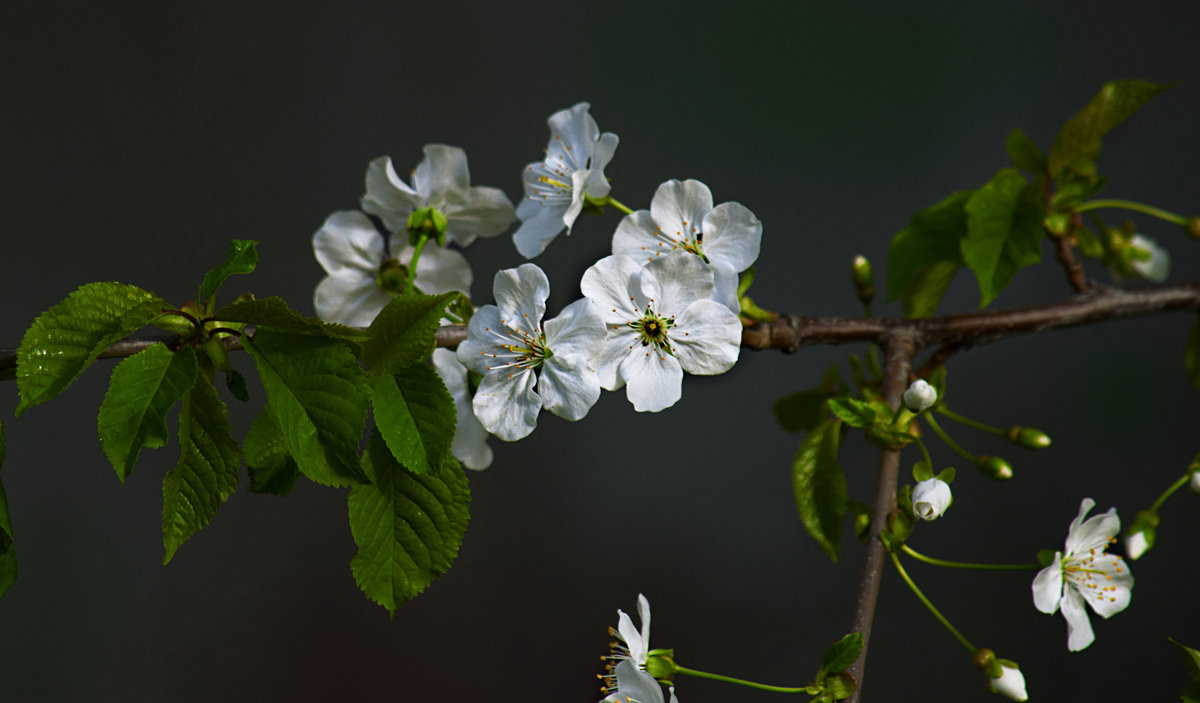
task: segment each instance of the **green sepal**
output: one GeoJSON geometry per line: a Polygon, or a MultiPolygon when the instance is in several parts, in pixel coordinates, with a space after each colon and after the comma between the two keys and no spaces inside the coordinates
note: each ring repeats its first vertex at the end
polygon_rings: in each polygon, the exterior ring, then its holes
{"type": "Polygon", "coordinates": [[[863,644],[863,637],[861,633],[855,632],[846,635],[827,649],[822,660],[821,669],[822,673],[837,673],[848,669],[859,657],[863,644]]]}
{"type": "Polygon", "coordinates": [[[1184,367],[1187,375],[1194,387],[1200,390],[1200,318],[1198,318],[1193,325],[1185,343],[1184,358],[1184,367]]]}
{"type": "Polygon", "coordinates": [[[232,427],[225,404],[221,401],[212,383],[202,373],[184,398],[179,420],[180,458],[175,468],[164,476],[162,485],[163,501],[162,527],[164,551],[163,564],[167,564],[180,546],[196,532],[210,523],[219,507],[237,488],[241,455],[237,442],[232,438],[232,427]]]}
{"type": "Polygon", "coordinates": [[[739,281],[736,291],[736,295],[739,300],[746,294],[756,278],[756,267],[752,265],[739,274],[739,281]]]}
{"type": "Polygon", "coordinates": [[[975,273],[981,293],[980,308],[985,307],[1007,286],[1019,269],[1040,262],[1043,231],[1044,207],[1039,196],[1017,170],[1009,168],[999,171],[991,181],[975,192],[966,203],[967,235],[960,241],[964,264],[975,273]]]}
{"type": "Polygon", "coordinates": [[[948,485],[952,484],[956,476],[956,468],[952,467],[947,467],[937,474],[936,478],[937,478],[948,485]]]}
{"type": "Polygon", "coordinates": [[[243,453],[250,481],[250,491],[257,493],[268,493],[281,496],[287,496],[294,486],[300,474],[297,464],[288,453],[278,422],[270,405],[265,405],[255,419],[242,444],[243,453]]]}
{"type": "Polygon", "coordinates": [[[1094,178],[1096,173],[1094,160],[1100,153],[1102,146],[1101,137],[1145,105],[1150,100],[1168,87],[1137,80],[1122,80],[1104,84],[1098,94],[1078,113],[1063,126],[1056,138],[1048,159],[1048,169],[1051,176],[1057,176],[1067,169],[1089,178],[1094,178]]]}
{"type": "Polygon", "coordinates": [[[198,301],[211,308],[214,295],[228,277],[235,274],[248,274],[253,272],[258,262],[258,255],[255,247],[259,242],[252,240],[231,240],[224,263],[206,273],[200,286],[198,301]]]}
{"type": "Polygon", "coordinates": [[[280,330],[322,335],[353,342],[360,342],[369,339],[371,335],[367,332],[335,323],[327,323],[314,318],[308,318],[291,309],[282,298],[274,296],[260,299],[244,297],[235,302],[216,311],[213,316],[220,322],[237,322],[268,326],[280,330]]]}
{"type": "MultiPolygon", "coordinates": [[[[18,567],[14,536],[7,501],[7,497],[2,482],[0,482],[0,597],[2,597],[9,587],[14,583],[18,573],[18,567]]],[[[0,469],[2,469],[6,448],[3,424],[0,420],[0,469]]]]}
{"type": "Polygon", "coordinates": [[[932,468],[929,464],[922,460],[915,463],[912,470],[913,481],[920,482],[935,478],[932,468]]]}
{"type": "Polygon", "coordinates": [[[413,473],[422,474],[433,473],[441,467],[450,451],[456,428],[457,416],[453,399],[442,380],[433,369],[423,364],[413,364],[393,374],[382,374],[371,377],[372,401],[376,425],[395,459],[413,473]]]}
{"type": "Polygon", "coordinates": [[[362,344],[363,361],[371,374],[395,373],[401,369],[428,357],[434,349],[436,332],[446,307],[459,294],[453,291],[436,296],[410,294],[398,296],[388,303],[374,320],[368,330],[374,336],[362,344]]]}
{"type": "Polygon", "coordinates": [[[840,396],[828,399],[827,406],[831,412],[849,426],[860,429],[866,429],[875,423],[876,417],[875,410],[869,402],[847,396],[840,396]]]}
{"type": "Polygon", "coordinates": [[[839,392],[845,392],[845,386],[840,377],[838,367],[835,363],[828,368],[818,386],[791,394],[780,398],[773,404],[772,411],[778,423],[788,432],[801,433],[809,431],[818,425],[823,418],[822,410],[826,400],[839,392]]]}
{"type": "Polygon", "coordinates": [[[30,407],[49,400],[66,388],[110,345],[146,325],[159,316],[167,304],[157,296],[134,286],[111,282],[98,282],[82,286],[38,317],[25,334],[17,353],[16,380],[21,399],[15,413],[17,417],[30,407]]]}
{"type": "Polygon", "coordinates": [[[842,524],[846,510],[847,487],[843,470],[838,461],[841,439],[841,422],[837,420],[826,420],[804,437],[794,457],[792,471],[792,484],[799,515],[806,529],[832,561],[838,562],[842,524]]]}
{"type": "Polygon", "coordinates": [[[197,382],[197,359],[191,347],[185,346],[174,352],[159,342],[125,359],[113,368],[107,392],[98,412],[98,431],[102,448],[122,482],[129,476],[143,447],[161,448],[169,438],[165,415],[197,382]]]}
{"type": "Polygon", "coordinates": [[[1005,143],[1005,148],[1014,166],[1038,174],[1044,170],[1047,162],[1046,157],[1032,140],[1019,128],[1014,128],[1007,137],[1005,143]]]}
{"type": "Polygon", "coordinates": [[[330,486],[342,486],[367,480],[359,464],[357,451],[365,426],[369,394],[367,379],[352,352],[337,339],[259,326],[253,337],[243,338],[243,344],[255,362],[270,405],[278,422],[286,449],[304,475],[318,483],[330,486]]]}
{"type": "Polygon", "coordinates": [[[960,242],[966,235],[967,218],[964,207],[975,191],[960,191],[950,195],[942,201],[915,214],[908,226],[895,235],[889,248],[887,272],[888,302],[901,300],[907,317],[926,317],[934,313],[958,268],[963,264],[960,242]]]}
{"type": "Polygon", "coordinates": [[[359,550],[350,562],[356,582],[367,596],[393,614],[400,605],[421,593],[431,582],[451,568],[468,525],[470,493],[467,479],[462,469],[452,464],[432,474],[413,474],[396,462],[378,431],[373,431],[363,458],[363,466],[373,483],[352,487],[348,500],[350,529],[359,550]]]}

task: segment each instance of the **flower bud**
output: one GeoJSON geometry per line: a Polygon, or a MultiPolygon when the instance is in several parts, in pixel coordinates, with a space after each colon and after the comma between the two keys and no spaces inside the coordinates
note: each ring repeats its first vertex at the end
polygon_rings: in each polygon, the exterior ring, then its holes
{"type": "Polygon", "coordinates": [[[1185,228],[1189,235],[1194,238],[1200,239],[1200,216],[1194,216],[1189,219],[1185,228]]]}
{"type": "Polygon", "coordinates": [[[1194,493],[1200,494],[1200,458],[1189,467],[1190,474],[1189,485],[1190,490],[1194,493]]]}
{"type": "Polygon", "coordinates": [[[673,677],[677,670],[677,666],[673,659],[673,649],[656,649],[649,652],[644,666],[644,670],[657,680],[669,683],[673,681],[673,677]]]}
{"type": "Polygon", "coordinates": [[[992,478],[999,480],[1005,480],[1010,479],[1013,475],[1013,470],[1011,466],[1007,461],[1000,457],[983,455],[978,458],[976,465],[982,472],[992,478]]]}
{"type": "Polygon", "coordinates": [[[991,691],[997,693],[1015,701],[1026,701],[1028,698],[1025,681],[1022,673],[1016,663],[1008,660],[997,660],[996,664],[999,669],[999,676],[993,676],[991,671],[987,672],[988,676],[988,684],[991,691]]]}
{"type": "Polygon", "coordinates": [[[430,206],[416,209],[408,216],[407,229],[411,246],[416,246],[418,240],[422,237],[435,241],[438,246],[443,246],[445,241],[447,224],[447,218],[438,208],[430,206]]]}
{"type": "Polygon", "coordinates": [[[401,264],[395,259],[387,259],[381,266],[376,276],[376,283],[379,288],[389,293],[400,293],[407,289],[410,278],[410,273],[408,267],[401,264]]]}
{"type": "Polygon", "coordinates": [[[1050,438],[1043,432],[1034,428],[1016,426],[1012,426],[1006,432],[1005,436],[1010,443],[1029,449],[1042,449],[1050,446],[1051,442],[1050,438]]]}
{"type": "Polygon", "coordinates": [[[1155,512],[1144,510],[1139,512],[1127,531],[1124,538],[1125,549],[1127,558],[1134,560],[1138,559],[1147,551],[1154,546],[1156,539],[1156,529],[1159,523],[1159,518],[1155,512]]]}
{"type": "Polygon", "coordinates": [[[923,379],[917,379],[903,394],[902,398],[904,406],[914,413],[920,413],[932,406],[937,400],[937,390],[923,379]]]}
{"type": "Polygon", "coordinates": [[[1140,234],[1134,234],[1130,242],[1128,251],[1130,267],[1141,277],[1154,282],[1163,282],[1168,277],[1170,265],[1170,256],[1166,250],[1158,246],[1155,240],[1140,234]]]}
{"type": "Polygon", "coordinates": [[[915,515],[923,520],[930,521],[934,520],[942,515],[952,503],[952,496],[950,486],[940,479],[932,478],[918,483],[912,490],[912,508],[915,515]]]}
{"type": "Polygon", "coordinates": [[[1054,212],[1046,216],[1043,223],[1044,228],[1056,237],[1061,237],[1065,235],[1070,231],[1071,223],[1071,218],[1070,214],[1063,212],[1054,212]]]}
{"type": "Polygon", "coordinates": [[[872,268],[868,260],[863,256],[859,255],[854,258],[852,265],[852,278],[858,299],[865,305],[869,305],[875,297],[874,277],[872,268]]]}

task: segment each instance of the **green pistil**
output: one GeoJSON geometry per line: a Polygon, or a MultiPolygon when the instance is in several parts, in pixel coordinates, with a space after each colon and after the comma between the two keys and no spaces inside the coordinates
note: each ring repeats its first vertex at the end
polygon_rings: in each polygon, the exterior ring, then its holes
{"type": "Polygon", "coordinates": [[[637,330],[641,346],[653,346],[662,353],[673,354],[668,334],[675,321],[673,317],[659,317],[648,306],[642,318],[629,324],[633,329],[637,330]]]}

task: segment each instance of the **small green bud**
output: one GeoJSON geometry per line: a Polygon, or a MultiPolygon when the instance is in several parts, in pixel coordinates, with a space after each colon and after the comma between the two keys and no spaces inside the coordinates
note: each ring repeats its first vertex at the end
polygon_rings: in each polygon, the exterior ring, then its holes
{"type": "Polygon", "coordinates": [[[1050,446],[1051,442],[1050,438],[1043,432],[1034,428],[1016,426],[1012,426],[1007,431],[1005,436],[1010,443],[1029,449],[1042,449],[1050,446]]]}
{"type": "Polygon", "coordinates": [[[1067,234],[1071,228],[1071,215],[1063,212],[1052,212],[1045,217],[1043,224],[1044,228],[1056,237],[1061,237],[1067,234]]]}
{"type": "Polygon", "coordinates": [[[1144,510],[1139,512],[1124,536],[1124,544],[1127,557],[1132,560],[1136,560],[1155,545],[1156,538],[1156,529],[1160,521],[1159,517],[1155,512],[1144,510]]]}
{"type": "Polygon", "coordinates": [[[1011,466],[1007,461],[1000,457],[983,455],[978,458],[976,466],[986,475],[997,480],[1006,480],[1012,478],[1013,474],[1013,470],[1011,466]]]}
{"type": "Polygon", "coordinates": [[[1054,562],[1056,550],[1050,549],[1042,549],[1037,552],[1036,557],[1037,562],[1043,567],[1049,566],[1054,562]]]}
{"type": "Polygon", "coordinates": [[[677,666],[673,659],[673,649],[657,649],[649,651],[644,669],[655,679],[668,683],[673,683],[673,677],[677,670],[677,666]]]}
{"type": "Polygon", "coordinates": [[[852,278],[858,299],[865,305],[869,305],[875,297],[874,277],[871,265],[864,256],[859,255],[854,258],[852,265],[852,278]]]}
{"type": "Polygon", "coordinates": [[[410,273],[408,267],[400,263],[395,259],[388,259],[381,265],[376,277],[376,283],[378,287],[388,293],[397,294],[406,290],[410,280],[410,273]]]}
{"type": "Polygon", "coordinates": [[[985,648],[980,648],[975,651],[973,655],[973,663],[976,668],[982,671],[988,671],[996,661],[996,656],[992,650],[985,648]]]}
{"type": "Polygon", "coordinates": [[[849,672],[843,671],[828,676],[824,682],[824,692],[832,697],[833,700],[843,700],[851,697],[857,689],[857,681],[849,672]]]}
{"type": "Polygon", "coordinates": [[[445,215],[437,208],[431,206],[415,209],[408,218],[407,229],[411,246],[416,246],[419,239],[423,237],[435,241],[438,246],[443,246],[445,242],[447,223],[445,215]]]}
{"type": "Polygon", "coordinates": [[[1190,237],[1200,239],[1200,216],[1194,216],[1188,219],[1187,224],[1185,228],[1190,237]]]}
{"type": "Polygon", "coordinates": [[[463,320],[464,324],[469,322],[475,311],[474,307],[470,299],[465,295],[461,293],[451,302],[448,308],[448,312],[463,320]]]}

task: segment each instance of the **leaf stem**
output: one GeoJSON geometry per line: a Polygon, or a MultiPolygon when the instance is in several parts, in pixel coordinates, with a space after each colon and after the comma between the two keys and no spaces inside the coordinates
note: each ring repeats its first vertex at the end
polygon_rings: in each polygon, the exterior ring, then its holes
{"type": "Polygon", "coordinates": [[[1159,208],[1134,201],[1119,199],[1096,199],[1082,203],[1073,209],[1077,212],[1083,212],[1089,210],[1101,208],[1113,208],[1124,209],[1142,213],[1171,223],[1183,227],[1187,226],[1188,218],[1159,208]]]}
{"type": "Polygon", "coordinates": [[[901,548],[905,553],[920,561],[933,565],[949,568],[973,570],[1007,571],[1038,570],[1042,568],[1040,564],[991,564],[951,561],[930,557],[917,552],[904,543],[901,548]]]}
{"type": "Polygon", "coordinates": [[[900,563],[899,558],[895,552],[888,553],[896,569],[901,577],[917,597],[943,626],[970,652],[974,653],[976,649],[946,618],[932,603],[917,586],[900,563]]]}
{"type": "Polygon", "coordinates": [[[939,406],[936,411],[947,417],[959,423],[981,431],[997,435],[1005,435],[1006,431],[1004,429],[985,424],[981,422],[968,418],[953,411],[943,406],[939,406]]]}
{"type": "Polygon", "coordinates": [[[1176,481],[1159,496],[1149,509],[1150,512],[1156,513],[1167,499],[1174,493],[1190,481],[1190,471],[1176,481]]]}
{"type": "Polygon", "coordinates": [[[768,685],[737,678],[687,668],[676,664],[675,673],[701,678],[716,680],[762,690],[784,693],[814,693],[809,686],[799,687],[784,687],[768,685]]]}
{"type": "Polygon", "coordinates": [[[970,453],[946,434],[932,414],[926,414],[925,418],[930,427],[948,447],[966,459],[974,464],[978,462],[978,457],[970,453]]]}

